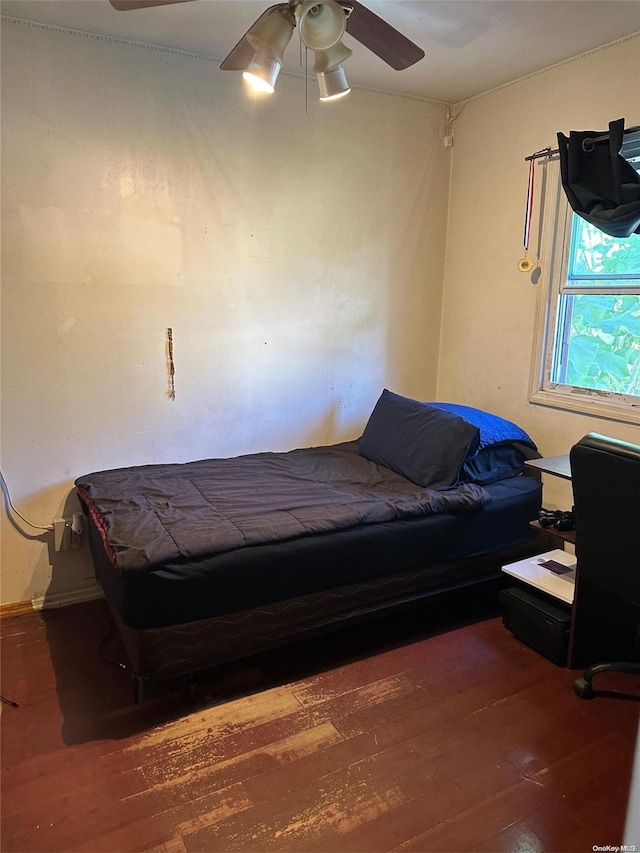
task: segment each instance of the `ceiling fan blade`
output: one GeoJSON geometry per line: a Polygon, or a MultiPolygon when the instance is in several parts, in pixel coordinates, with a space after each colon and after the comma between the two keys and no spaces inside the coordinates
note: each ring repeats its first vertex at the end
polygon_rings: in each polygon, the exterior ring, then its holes
{"type": "Polygon", "coordinates": [[[191,0],[108,0],[117,11],[127,11],[131,10],[157,6],[170,5],[177,3],[187,2],[191,2],[191,0]]]}
{"type": "Polygon", "coordinates": [[[261,16],[257,19],[230,52],[220,65],[221,70],[232,70],[236,71],[240,70],[244,71],[254,56],[255,50],[247,38],[247,35],[272,13],[273,9],[289,5],[280,3],[271,6],[263,12],[261,16]]]}
{"type": "Polygon", "coordinates": [[[424,51],[396,29],[356,0],[345,0],[342,7],[352,7],[353,11],[348,14],[346,28],[347,32],[392,67],[396,70],[403,70],[421,60],[425,55],[424,51]]]}

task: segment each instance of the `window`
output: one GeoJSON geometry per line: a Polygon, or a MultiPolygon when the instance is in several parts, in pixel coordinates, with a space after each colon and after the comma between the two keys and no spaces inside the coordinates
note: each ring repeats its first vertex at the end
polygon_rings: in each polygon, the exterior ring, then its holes
{"type": "MultiPolygon", "coordinates": [[[[536,368],[530,401],[632,422],[640,422],[640,235],[634,234],[627,238],[612,238],[571,212],[560,183],[558,163],[555,158],[542,165],[543,174],[540,204],[543,226],[539,233],[541,269],[547,272],[538,327],[540,331],[536,355],[536,368]]],[[[622,153],[640,172],[640,132],[626,137],[622,153]]]]}

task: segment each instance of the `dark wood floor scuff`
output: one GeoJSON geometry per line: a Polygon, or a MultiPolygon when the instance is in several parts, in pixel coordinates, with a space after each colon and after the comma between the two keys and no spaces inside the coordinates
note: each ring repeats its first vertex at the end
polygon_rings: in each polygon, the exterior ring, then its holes
{"type": "MultiPolygon", "coordinates": [[[[218,670],[207,677],[195,704],[188,704],[182,692],[169,686],[136,708],[126,672],[98,659],[97,649],[105,631],[96,602],[5,619],[2,625],[2,694],[19,703],[19,708],[2,705],[2,852],[7,853],[53,853],[57,851],[190,853],[218,851],[418,851],[422,853],[591,851],[595,845],[622,845],[640,703],[640,682],[632,676],[607,674],[598,685],[608,693],[588,702],[578,699],[571,689],[576,673],[556,666],[512,637],[494,616],[430,634],[420,628],[419,614],[312,640],[218,670]]],[[[117,662],[122,653],[114,639],[105,648],[105,655],[117,662]]]]}

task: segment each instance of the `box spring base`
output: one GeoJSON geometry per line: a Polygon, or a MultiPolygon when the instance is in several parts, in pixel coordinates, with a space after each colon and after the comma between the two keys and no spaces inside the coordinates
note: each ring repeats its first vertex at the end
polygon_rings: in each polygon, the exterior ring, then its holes
{"type": "Polygon", "coordinates": [[[548,544],[546,536],[540,536],[500,553],[439,565],[454,578],[458,564],[474,569],[474,577],[433,588],[432,581],[434,566],[402,572],[367,582],[348,585],[222,616],[157,628],[135,628],[125,625],[113,608],[112,613],[127,653],[134,682],[134,698],[137,703],[143,698],[145,684],[152,679],[164,679],[190,675],[226,662],[245,657],[326,631],[395,612],[455,591],[468,589],[470,596],[476,595],[479,586],[493,585],[496,591],[507,580],[500,570],[502,565],[544,551],[548,544]]]}

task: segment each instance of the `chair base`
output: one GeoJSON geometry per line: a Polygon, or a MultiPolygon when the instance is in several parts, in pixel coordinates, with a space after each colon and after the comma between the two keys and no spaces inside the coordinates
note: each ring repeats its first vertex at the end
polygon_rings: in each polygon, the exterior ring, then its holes
{"type": "Polygon", "coordinates": [[[574,682],[573,687],[575,692],[580,698],[587,699],[593,698],[595,694],[593,689],[592,680],[594,676],[602,672],[616,672],[640,675],[640,663],[616,662],[607,662],[593,665],[587,668],[581,677],[577,678],[574,682]]]}

